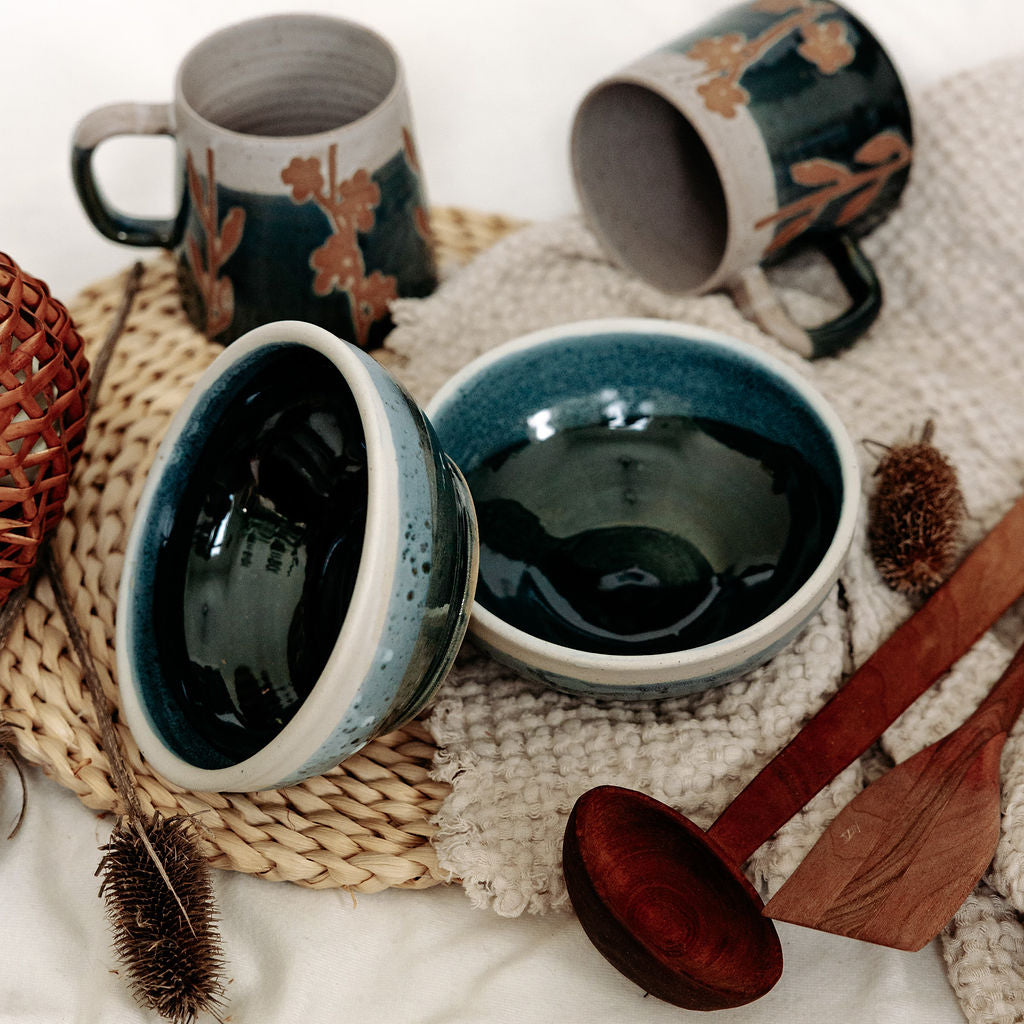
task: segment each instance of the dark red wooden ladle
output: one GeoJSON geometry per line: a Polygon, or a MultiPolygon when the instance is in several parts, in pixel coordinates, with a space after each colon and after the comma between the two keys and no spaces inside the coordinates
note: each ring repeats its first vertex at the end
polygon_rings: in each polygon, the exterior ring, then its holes
{"type": "Polygon", "coordinates": [[[783,971],[781,947],[774,926],[762,914],[762,901],[741,870],[746,860],[833,778],[859,756],[1024,593],[1024,500],[1022,496],[939,590],[881,646],[764,769],[741,792],[706,832],[670,807],[636,791],[610,786],[594,788],[579,797],[569,817],[563,844],[563,867],[570,898],[582,925],[597,949],[622,973],[651,994],[686,1009],[711,1010],[739,1006],[759,998],[772,988],[783,971]]]}

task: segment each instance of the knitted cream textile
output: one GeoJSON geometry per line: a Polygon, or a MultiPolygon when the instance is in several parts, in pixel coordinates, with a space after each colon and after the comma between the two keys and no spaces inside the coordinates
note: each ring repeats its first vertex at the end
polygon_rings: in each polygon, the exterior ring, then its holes
{"type": "MultiPolygon", "coordinates": [[[[469,358],[525,332],[548,325],[602,316],[655,316],[717,328],[782,358],[808,376],[829,398],[855,438],[890,442],[915,436],[930,417],[937,423],[936,442],[956,465],[969,509],[967,543],[974,543],[1003,515],[1024,485],[1024,122],[1018,106],[1024,91],[1024,61],[1009,61],[949,80],[917,99],[916,163],[901,208],[866,241],[887,291],[883,313],[868,336],[839,358],[806,363],[744,321],[726,296],[667,298],[612,266],[586,228],[575,218],[528,227],[498,244],[426,300],[399,302],[391,340],[396,371],[422,401],[469,358]]],[[[866,550],[863,518],[842,575],[843,604],[836,588],[802,636],[764,668],[700,695],[657,703],[600,702],[563,695],[517,677],[467,645],[435,703],[431,725],[440,749],[434,768],[454,788],[439,813],[436,845],[441,865],[461,880],[472,899],[506,916],[568,907],[560,866],[560,840],[572,802],[586,789],[605,782],[633,787],[664,800],[706,828],[753,775],[913,609],[881,584],[866,550]]],[[[1024,727],[1007,742],[1003,763],[1004,818],[1001,843],[991,871],[943,936],[950,977],[971,1022],[1024,1021],[1024,813],[1024,727]]],[[[1024,620],[1015,609],[892,727],[881,741],[882,756],[900,761],[962,722],[993,683],[1024,633],[1024,620]]],[[[880,752],[853,765],[753,856],[748,874],[768,896],[789,876],[833,814],[865,784],[880,752]]],[[[813,262],[775,275],[799,318],[820,315],[829,277],[813,262]]],[[[871,489],[875,455],[861,447],[865,489],[871,489]]]]}

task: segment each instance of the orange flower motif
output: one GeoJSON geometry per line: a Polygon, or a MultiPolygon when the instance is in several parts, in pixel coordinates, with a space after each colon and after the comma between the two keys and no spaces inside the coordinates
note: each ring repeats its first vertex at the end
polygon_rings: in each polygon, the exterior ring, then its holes
{"type": "Polygon", "coordinates": [[[413,138],[408,128],[403,127],[402,131],[403,143],[403,148],[408,162],[411,168],[415,173],[420,174],[421,170],[419,163],[418,155],[413,138]]]}
{"type": "Polygon", "coordinates": [[[310,257],[310,265],[316,272],[313,289],[316,294],[326,296],[336,287],[340,290],[346,290],[362,276],[362,262],[361,257],[350,236],[336,233],[332,233],[323,245],[315,250],[310,257]]]}
{"type": "Polygon", "coordinates": [[[233,285],[229,278],[223,277],[214,282],[211,291],[207,313],[208,318],[211,324],[211,333],[227,329],[233,319],[234,311],[234,302],[233,285]]]}
{"type": "Polygon", "coordinates": [[[706,108],[729,119],[735,116],[737,107],[746,105],[750,98],[749,93],[730,78],[724,77],[719,77],[699,85],[697,91],[703,96],[706,108]]]}
{"type": "Polygon", "coordinates": [[[829,205],[840,200],[844,203],[835,215],[834,224],[846,225],[867,212],[891,176],[909,165],[911,158],[911,146],[896,132],[884,130],[865,142],[854,154],[854,166],[850,167],[831,159],[813,158],[795,163],[789,169],[791,179],[810,190],[798,199],[757,222],[754,227],[759,230],[773,223],[777,225],[776,233],[768,247],[768,252],[777,251],[801,234],[825,213],[829,205]]]}
{"type": "Polygon", "coordinates": [[[434,236],[429,213],[423,207],[417,206],[414,212],[415,223],[417,231],[422,238],[432,245],[434,241],[434,236]]]}
{"type": "MultiPolygon", "coordinates": [[[[328,148],[325,178],[319,158],[294,158],[281,173],[282,181],[291,186],[293,199],[297,204],[312,199],[327,219],[331,232],[324,243],[310,254],[309,264],[314,272],[313,293],[324,297],[335,291],[344,293],[348,299],[355,344],[365,348],[370,344],[371,327],[389,313],[389,305],[397,296],[397,280],[376,270],[368,275],[357,232],[371,232],[376,220],[376,209],[381,199],[381,189],[366,169],[359,169],[348,178],[339,181],[337,144],[328,148]]],[[[411,137],[406,134],[406,147],[411,147],[411,137]]]]}
{"type": "Polygon", "coordinates": [[[797,48],[797,52],[807,60],[817,66],[823,74],[833,74],[853,61],[856,53],[847,38],[845,24],[835,19],[809,24],[803,30],[803,41],[797,48]]]}
{"type": "Polygon", "coordinates": [[[380,319],[388,313],[390,304],[397,298],[396,278],[382,274],[380,271],[373,271],[368,277],[360,278],[353,287],[353,299],[363,317],[370,323],[380,319]]]}
{"type": "Polygon", "coordinates": [[[315,198],[322,195],[325,183],[321,171],[319,159],[314,157],[306,159],[295,157],[281,173],[281,180],[292,187],[292,195],[295,202],[303,202],[310,198],[315,198]]]}
{"type": "Polygon", "coordinates": [[[799,54],[827,74],[832,74],[852,61],[856,54],[846,37],[845,24],[834,19],[816,23],[817,18],[836,9],[834,4],[820,0],[755,0],[751,7],[761,12],[779,15],[757,36],[750,39],[738,32],[702,39],[692,45],[685,55],[705,64],[698,77],[707,77],[706,81],[697,87],[708,109],[728,118],[735,116],[737,107],[748,104],[751,96],[738,84],[746,71],[783,40],[800,31],[801,44],[797,48],[799,54]]]}
{"type": "Polygon", "coordinates": [[[368,231],[372,228],[375,220],[375,209],[380,201],[380,190],[378,185],[373,182],[365,169],[359,169],[352,178],[342,181],[338,187],[339,206],[344,215],[357,230],[368,231]]]}
{"type": "Polygon", "coordinates": [[[701,39],[687,51],[686,55],[692,59],[702,61],[709,72],[731,71],[743,62],[747,38],[738,32],[722,36],[701,39]]]}
{"type": "Polygon", "coordinates": [[[190,266],[203,305],[205,318],[204,331],[211,339],[229,328],[234,316],[233,288],[229,278],[220,276],[221,269],[241,243],[245,225],[245,209],[237,206],[231,207],[218,225],[218,215],[214,153],[209,147],[206,152],[206,181],[204,182],[195,165],[191,151],[186,153],[186,172],[190,196],[197,212],[205,255],[198,239],[189,232],[186,244],[186,258],[190,266]]]}

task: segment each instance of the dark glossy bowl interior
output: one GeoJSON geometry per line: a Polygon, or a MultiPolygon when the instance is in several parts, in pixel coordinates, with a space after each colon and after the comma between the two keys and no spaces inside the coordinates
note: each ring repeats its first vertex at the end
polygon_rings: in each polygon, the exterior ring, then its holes
{"type": "Polygon", "coordinates": [[[320,353],[291,345],[251,359],[213,391],[202,414],[195,417],[198,436],[187,471],[165,477],[152,581],[152,647],[156,660],[150,682],[164,690],[159,724],[166,741],[194,764],[211,769],[242,760],[266,745],[287,723],[315,685],[337,639],[358,571],[367,504],[367,459],[361,423],[352,394],[337,369],[320,353]]]}

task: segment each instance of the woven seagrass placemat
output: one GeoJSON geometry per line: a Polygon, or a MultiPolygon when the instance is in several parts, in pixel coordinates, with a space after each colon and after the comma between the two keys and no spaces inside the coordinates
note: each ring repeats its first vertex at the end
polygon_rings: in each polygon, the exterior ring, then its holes
{"type": "MultiPolygon", "coordinates": [[[[186,793],[154,774],[143,761],[125,724],[116,725],[135,773],[145,812],[196,814],[203,831],[203,848],[212,865],[315,888],[344,887],[367,894],[390,887],[426,888],[444,881],[429,840],[434,830],[430,820],[449,788],[429,777],[435,742],[420,720],[375,741],[327,774],[285,789],[245,794],[186,793]]],[[[179,303],[173,258],[166,253],[146,263],[136,297],[94,405],[88,434],[54,550],[108,698],[118,707],[113,640],[116,596],[127,535],[145,477],[167,425],[196,379],[220,350],[189,325],[179,303]]],[[[19,754],[96,810],[120,812],[90,700],[45,576],[35,588],[0,654],[0,712],[12,726],[19,754]]],[[[519,224],[507,218],[445,207],[431,212],[442,272],[447,274],[519,224]]],[[[95,353],[117,315],[126,285],[122,275],[89,286],[70,307],[89,352],[95,353]]]]}

